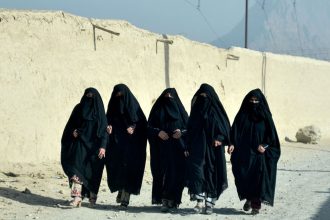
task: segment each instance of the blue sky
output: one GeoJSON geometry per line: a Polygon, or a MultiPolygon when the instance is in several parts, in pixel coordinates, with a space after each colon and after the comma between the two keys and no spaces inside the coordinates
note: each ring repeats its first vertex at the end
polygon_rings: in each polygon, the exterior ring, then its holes
{"type": "MultiPolygon", "coordinates": [[[[0,8],[23,9],[62,10],[80,16],[105,19],[117,19],[126,20],[138,27],[159,33],[170,34],[180,34],[190,39],[205,42],[210,42],[227,33],[244,17],[245,4],[245,0],[200,0],[200,10],[197,10],[199,0],[107,0],[0,0],[0,8]]],[[[256,0],[249,0],[250,7],[254,4],[256,0]]]]}

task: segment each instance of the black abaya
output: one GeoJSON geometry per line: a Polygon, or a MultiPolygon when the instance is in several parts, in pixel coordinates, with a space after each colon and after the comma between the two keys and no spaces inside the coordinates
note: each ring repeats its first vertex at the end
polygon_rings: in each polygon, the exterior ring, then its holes
{"type": "Polygon", "coordinates": [[[188,115],[177,94],[176,90],[173,88],[167,88],[163,92],[156,101],[151,110],[148,121],[148,137],[150,145],[150,165],[153,178],[152,195],[152,204],[162,204],[162,199],[173,200],[177,205],[181,203],[182,192],[184,187],[185,160],[184,153],[185,146],[184,139],[184,135],[188,118],[188,115]],[[165,140],[161,139],[158,135],[161,130],[168,134],[169,139],[165,140]],[[176,129],[180,129],[182,136],[178,139],[172,137],[176,129]],[[165,97],[168,93],[172,97],[165,97]]]}
{"type": "Polygon", "coordinates": [[[83,187],[83,196],[89,197],[89,192],[96,194],[98,193],[104,166],[104,160],[98,158],[99,150],[101,148],[106,148],[107,142],[106,126],[107,126],[103,103],[100,95],[96,89],[92,88],[85,89],[84,95],[81,99],[80,103],[76,105],[67,123],[62,136],[61,143],[62,146],[61,151],[61,162],[64,172],[68,177],[71,185],[70,179],[74,176],[77,176],[82,183],[83,187]],[[74,138],[73,133],[76,128],[79,136],[74,138]],[[93,97],[86,97],[87,93],[91,93],[93,97]]]}
{"type": "Polygon", "coordinates": [[[112,132],[109,139],[109,144],[106,156],[106,164],[108,179],[108,185],[111,191],[114,192],[124,190],[128,193],[138,195],[140,192],[144,172],[146,157],[147,125],[146,118],[138,102],[127,86],[123,84],[119,84],[114,87],[108,106],[107,115],[108,124],[112,126],[112,132]],[[130,127],[134,127],[134,134],[129,134],[126,130],[130,127]]]}
{"type": "Polygon", "coordinates": [[[229,145],[230,143],[230,124],[226,113],[218,97],[213,88],[207,84],[202,84],[198,91],[195,94],[192,100],[191,112],[188,123],[187,143],[189,154],[187,172],[188,187],[191,194],[199,195],[205,192],[207,197],[211,198],[218,199],[221,193],[228,187],[224,146],[229,145]],[[215,140],[222,142],[221,146],[216,147],[212,146],[215,140]]]}
{"type": "Polygon", "coordinates": [[[235,118],[232,128],[232,141],[235,147],[231,157],[232,167],[238,194],[240,200],[247,199],[247,200],[258,199],[267,204],[274,205],[274,199],[275,187],[276,179],[277,163],[280,156],[280,145],[277,133],[268,104],[263,94],[259,89],[255,89],[247,94],[243,101],[240,109],[235,118]],[[270,145],[263,154],[258,151],[259,145],[270,145]],[[249,101],[252,97],[256,97],[259,103],[253,103],[249,101]]]}

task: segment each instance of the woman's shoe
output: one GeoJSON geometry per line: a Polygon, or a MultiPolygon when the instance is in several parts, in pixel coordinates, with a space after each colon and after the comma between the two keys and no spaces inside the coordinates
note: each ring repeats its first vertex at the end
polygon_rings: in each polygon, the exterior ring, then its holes
{"type": "Polygon", "coordinates": [[[250,200],[246,200],[245,205],[244,203],[243,210],[245,211],[249,211],[251,208],[251,201],[250,200]]]}
{"type": "Polygon", "coordinates": [[[256,215],[259,214],[259,209],[252,209],[251,213],[252,215],[256,215]]]}
{"type": "Polygon", "coordinates": [[[119,191],[118,192],[116,199],[116,203],[121,203],[122,191],[121,190],[119,191]]]}
{"type": "Polygon", "coordinates": [[[90,193],[89,202],[89,207],[91,207],[91,208],[95,206],[96,205],[97,195],[93,193],[90,193]]]}
{"type": "Polygon", "coordinates": [[[165,213],[169,211],[168,200],[164,199],[162,201],[162,205],[160,209],[161,211],[161,212],[165,213]]]}
{"type": "Polygon", "coordinates": [[[81,207],[82,199],[79,197],[75,197],[69,204],[69,206],[74,207],[81,207]]]}
{"type": "Polygon", "coordinates": [[[127,210],[128,204],[127,202],[121,202],[120,206],[119,204],[119,209],[122,210],[127,210]]]}
{"type": "Polygon", "coordinates": [[[193,211],[197,214],[202,213],[203,207],[203,202],[197,202],[196,206],[193,208],[193,211]]]}
{"type": "Polygon", "coordinates": [[[205,214],[210,215],[213,213],[213,207],[211,206],[206,206],[205,209],[205,214]]]}

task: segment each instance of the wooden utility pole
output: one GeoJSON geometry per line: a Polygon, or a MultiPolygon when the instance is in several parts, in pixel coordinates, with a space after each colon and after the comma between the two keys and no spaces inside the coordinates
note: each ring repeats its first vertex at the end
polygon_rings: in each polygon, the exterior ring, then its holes
{"type": "Polygon", "coordinates": [[[245,48],[248,48],[248,0],[246,0],[245,7],[245,48]]]}

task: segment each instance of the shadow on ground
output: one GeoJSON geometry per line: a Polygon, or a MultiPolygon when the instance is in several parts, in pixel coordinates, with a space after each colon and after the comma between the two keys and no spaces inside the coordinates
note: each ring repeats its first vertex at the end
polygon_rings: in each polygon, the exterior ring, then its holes
{"type": "Polygon", "coordinates": [[[322,206],[317,213],[318,214],[316,214],[310,219],[317,220],[328,220],[329,218],[330,202],[330,189],[327,190],[329,191],[318,191],[314,193],[325,193],[329,194],[328,199],[324,202],[322,206]]]}
{"type": "Polygon", "coordinates": [[[39,195],[32,193],[24,193],[20,191],[10,188],[0,187],[0,197],[2,197],[13,200],[18,202],[23,203],[30,205],[41,206],[52,207],[56,208],[58,204],[66,204],[67,202],[66,200],[56,199],[39,195]]]}

